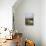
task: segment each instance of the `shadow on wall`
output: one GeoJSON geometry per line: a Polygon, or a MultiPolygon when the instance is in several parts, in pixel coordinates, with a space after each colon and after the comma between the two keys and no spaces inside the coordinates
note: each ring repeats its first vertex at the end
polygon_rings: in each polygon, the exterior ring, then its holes
{"type": "Polygon", "coordinates": [[[8,46],[16,46],[15,42],[12,42],[11,45],[8,46]]]}
{"type": "Polygon", "coordinates": [[[36,46],[41,46],[41,38],[36,38],[34,35],[34,37],[30,34],[28,34],[28,36],[23,33],[24,35],[23,34],[24,39],[28,39],[33,40],[36,46]]]}

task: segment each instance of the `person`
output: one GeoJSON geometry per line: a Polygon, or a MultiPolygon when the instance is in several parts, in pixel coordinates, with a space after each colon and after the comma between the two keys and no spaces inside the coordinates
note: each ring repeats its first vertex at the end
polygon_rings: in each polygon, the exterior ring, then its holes
{"type": "Polygon", "coordinates": [[[35,46],[35,43],[31,40],[26,40],[25,42],[25,46],[35,46]]]}

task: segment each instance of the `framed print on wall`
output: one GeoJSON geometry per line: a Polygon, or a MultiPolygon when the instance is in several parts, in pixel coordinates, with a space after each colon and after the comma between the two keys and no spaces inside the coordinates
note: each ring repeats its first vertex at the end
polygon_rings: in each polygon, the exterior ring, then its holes
{"type": "Polygon", "coordinates": [[[25,17],[25,25],[34,25],[34,16],[32,15],[30,16],[25,17]]]}

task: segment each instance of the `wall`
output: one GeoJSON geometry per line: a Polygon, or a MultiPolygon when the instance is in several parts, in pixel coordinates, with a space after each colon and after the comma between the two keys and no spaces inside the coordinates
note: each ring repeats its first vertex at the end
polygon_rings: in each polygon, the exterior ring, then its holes
{"type": "Polygon", "coordinates": [[[41,36],[42,46],[46,46],[46,0],[41,0],[41,23],[40,21],[41,25],[41,36]]]}
{"type": "Polygon", "coordinates": [[[12,8],[13,4],[17,1],[15,0],[0,0],[0,27],[6,27],[10,29],[12,29],[12,8]]]}
{"type": "Polygon", "coordinates": [[[41,33],[40,35],[41,29],[40,22],[41,10],[41,1],[39,0],[23,0],[22,2],[15,5],[13,6],[13,10],[15,22],[14,21],[15,25],[15,28],[19,31],[17,32],[22,32],[24,36],[24,38],[26,38],[31,39],[35,41],[36,46],[41,46],[41,33]],[[34,25],[33,26],[29,26],[25,25],[25,16],[30,16],[33,12],[34,18],[34,25]],[[16,6],[17,5],[17,8],[16,6]]]}

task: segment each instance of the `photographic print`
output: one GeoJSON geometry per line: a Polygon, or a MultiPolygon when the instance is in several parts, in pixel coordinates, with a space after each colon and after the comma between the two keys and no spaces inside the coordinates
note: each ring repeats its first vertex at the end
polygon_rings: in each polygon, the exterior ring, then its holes
{"type": "Polygon", "coordinates": [[[33,25],[34,23],[33,22],[33,18],[25,18],[25,24],[28,25],[33,25]]]}

